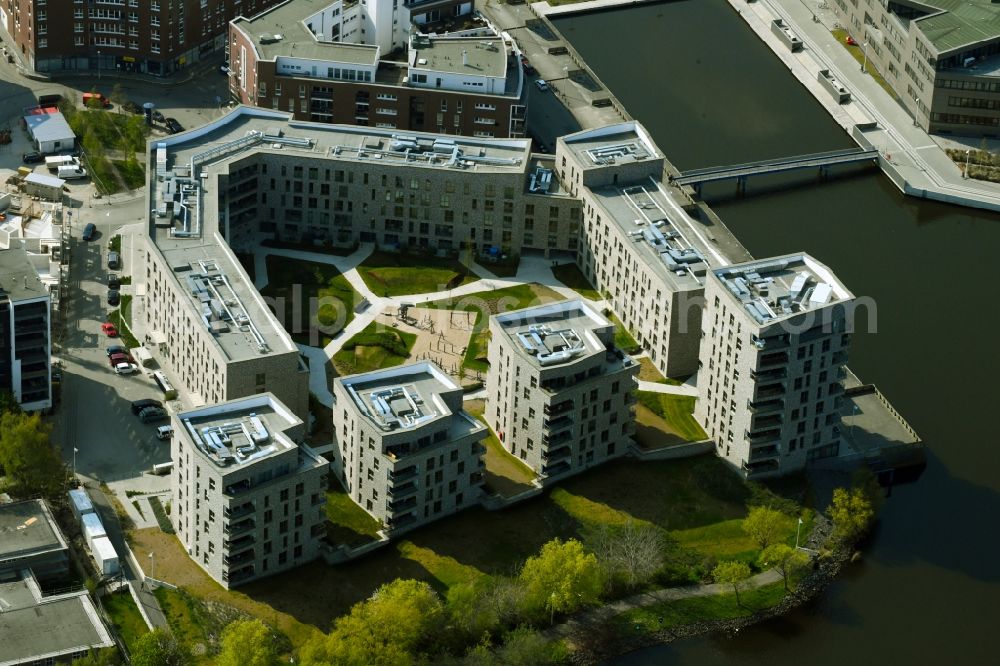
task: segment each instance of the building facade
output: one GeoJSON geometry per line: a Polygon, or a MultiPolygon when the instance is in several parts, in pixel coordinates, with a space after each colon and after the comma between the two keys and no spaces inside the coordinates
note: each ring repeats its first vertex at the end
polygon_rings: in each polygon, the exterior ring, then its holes
{"type": "Polygon", "coordinates": [[[24,411],[44,410],[52,407],[51,362],[51,297],[24,249],[17,247],[0,250],[0,391],[9,392],[24,411]]]}
{"type": "Polygon", "coordinates": [[[963,3],[946,0],[925,0],[918,2],[907,0],[834,0],[831,6],[841,22],[865,52],[868,65],[875,68],[893,88],[900,100],[923,128],[931,132],[1000,136],[1000,11],[992,0],[971,0],[963,3]]]}
{"type": "Polygon", "coordinates": [[[582,300],[571,300],[494,315],[490,320],[489,370],[486,381],[486,419],[508,451],[535,471],[542,483],[558,480],[627,453],[634,430],[634,391],[638,365],[614,345],[614,325],[582,300]]]}
{"type": "Polygon", "coordinates": [[[303,422],[273,395],[267,393],[173,414],[171,490],[173,503],[170,519],[185,550],[209,575],[228,588],[304,564],[318,557],[325,532],[323,507],[328,479],[328,462],[300,442],[306,431],[303,422]]]}
{"type": "Polygon", "coordinates": [[[39,72],[53,72],[69,70],[98,71],[167,75],[204,60],[222,61],[229,21],[241,14],[251,15],[276,4],[279,0],[97,0],[85,3],[80,0],[0,0],[0,24],[23,67],[39,72]]]}
{"type": "Polygon", "coordinates": [[[412,529],[478,503],[482,495],[484,440],[488,435],[487,428],[463,410],[463,391],[445,372],[429,361],[340,378],[334,382],[335,400],[333,422],[337,451],[331,464],[351,498],[391,532],[412,529]]]}
{"type": "MultiPolygon", "coordinates": [[[[306,0],[291,0],[257,15],[232,21],[229,34],[230,86],[233,99],[241,103],[290,112],[299,120],[484,137],[524,137],[525,107],[522,101],[525,79],[513,44],[485,26],[451,35],[410,35],[409,5],[390,0],[371,0],[367,4],[306,0]]],[[[472,11],[472,2],[419,3],[424,11],[419,17],[443,11],[449,15],[464,15],[472,11]]]]}
{"type": "Polygon", "coordinates": [[[732,265],[712,271],[707,286],[699,381],[702,397],[697,401],[695,415],[717,446],[717,454],[748,478],[763,478],[802,470],[809,461],[838,456],[840,444],[840,412],[850,341],[848,319],[854,297],[827,267],[807,254],[794,254],[732,265]]]}

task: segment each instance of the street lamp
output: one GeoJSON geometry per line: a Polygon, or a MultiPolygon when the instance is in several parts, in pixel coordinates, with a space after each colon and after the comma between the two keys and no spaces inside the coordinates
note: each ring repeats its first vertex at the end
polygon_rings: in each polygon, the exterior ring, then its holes
{"type": "Polygon", "coordinates": [[[965,152],[966,156],[966,160],[965,169],[963,174],[963,178],[969,178],[968,172],[969,170],[969,163],[970,159],[971,149],[967,149],[965,152]]]}
{"type": "Polygon", "coordinates": [[[79,450],[78,448],[74,446],[73,449],[73,460],[72,464],[73,474],[74,480],[76,476],[76,454],[77,454],[79,450]]]}
{"type": "Polygon", "coordinates": [[[864,55],[863,62],[861,68],[861,73],[866,73],[867,58],[868,48],[868,43],[867,41],[863,43],[864,55]]]}
{"type": "Polygon", "coordinates": [[[795,549],[798,550],[799,548],[799,542],[800,532],[803,521],[801,517],[799,517],[797,527],[796,538],[795,549]]]}
{"type": "Polygon", "coordinates": [[[150,578],[154,577],[155,567],[155,562],[154,553],[150,552],[148,555],[151,563],[150,566],[150,578]]]}

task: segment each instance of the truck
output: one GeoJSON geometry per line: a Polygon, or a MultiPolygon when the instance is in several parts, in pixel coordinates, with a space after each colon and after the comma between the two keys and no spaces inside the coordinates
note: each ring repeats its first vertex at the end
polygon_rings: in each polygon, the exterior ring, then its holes
{"type": "Polygon", "coordinates": [[[106,531],[99,517],[94,513],[84,514],[81,523],[82,532],[89,549],[94,550],[94,541],[102,537],[107,537],[106,531]]]}
{"type": "Polygon", "coordinates": [[[102,575],[110,576],[118,573],[120,569],[119,557],[109,538],[105,536],[94,539],[91,549],[94,558],[102,575]]]}
{"type": "Polygon", "coordinates": [[[73,166],[63,166],[59,167],[56,173],[58,178],[65,180],[81,179],[87,177],[88,173],[84,168],[78,165],[73,166]]]}
{"type": "Polygon", "coordinates": [[[48,170],[53,173],[56,173],[60,167],[69,166],[79,166],[80,163],[77,157],[69,155],[58,155],[56,156],[49,156],[45,157],[45,163],[48,170]]]}
{"type": "Polygon", "coordinates": [[[82,524],[83,515],[96,513],[93,504],[85,489],[81,488],[77,488],[69,491],[70,506],[75,519],[82,524]]]}

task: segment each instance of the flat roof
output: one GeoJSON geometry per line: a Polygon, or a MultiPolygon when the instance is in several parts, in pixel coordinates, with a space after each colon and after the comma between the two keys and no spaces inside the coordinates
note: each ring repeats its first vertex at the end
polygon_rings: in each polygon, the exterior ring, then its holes
{"type": "Polygon", "coordinates": [[[817,310],[854,299],[853,294],[840,282],[829,268],[808,254],[797,253],[736,264],[713,271],[732,301],[741,305],[748,316],[761,326],[785,320],[809,311],[817,310]]]}
{"type": "Polygon", "coordinates": [[[20,502],[0,505],[0,561],[16,558],[27,557],[37,553],[68,548],[65,541],[43,500],[28,500],[20,502]]]}
{"type": "Polygon", "coordinates": [[[75,140],[75,134],[70,127],[60,112],[53,113],[35,114],[23,117],[29,131],[36,141],[52,141],[75,140]]]}
{"type": "Polygon", "coordinates": [[[338,380],[353,400],[358,411],[383,430],[393,430],[414,428],[442,416],[450,415],[451,411],[438,397],[444,392],[460,390],[459,386],[433,363],[421,362],[388,369],[350,376],[338,380]]]}
{"type": "Polygon", "coordinates": [[[38,298],[47,296],[49,292],[42,283],[25,250],[19,247],[0,250],[0,296],[5,295],[13,302],[38,298]]]}
{"type": "Polygon", "coordinates": [[[110,647],[114,644],[86,591],[43,597],[30,572],[22,572],[20,579],[12,582],[0,583],[0,637],[0,666],[28,663],[37,660],[41,661],[94,648],[110,647]]]}
{"type": "Polygon", "coordinates": [[[577,299],[531,307],[495,315],[495,320],[509,339],[511,347],[538,367],[552,367],[600,353],[605,354],[608,350],[606,345],[594,334],[595,330],[613,326],[602,314],[581,300],[577,299]]]}
{"type": "Polygon", "coordinates": [[[283,452],[295,450],[299,446],[284,433],[291,427],[301,422],[284,404],[270,393],[266,393],[233,400],[202,408],[180,412],[176,415],[186,436],[202,455],[218,467],[237,468],[250,465],[283,452]]]}
{"type": "Polygon", "coordinates": [[[924,17],[918,18],[912,21],[940,52],[946,52],[970,45],[1000,38],[1000,6],[990,0],[921,0],[920,4],[942,10],[924,17]]]}
{"type": "Polygon", "coordinates": [[[503,38],[498,37],[465,37],[461,38],[413,37],[408,60],[410,67],[434,71],[474,76],[505,77],[507,72],[508,58],[503,38]]]}
{"type": "Polygon", "coordinates": [[[635,121],[619,123],[582,131],[561,137],[568,149],[575,154],[579,163],[584,169],[605,167],[612,165],[645,160],[664,158],[641,124],[635,121]]]}
{"type": "Polygon", "coordinates": [[[261,59],[272,60],[282,56],[308,59],[327,60],[350,64],[373,66],[379,61],[379,48],[374,45],[321,41],[307,27],[304,21],[335,3],[330,0],[290,0],[249,18],[240,16],[231,23],[250,37],[261,59]]]}
{"type": "Polygon", "coordinates": [[[53,187],[62,188],[66,181],[57,177],[39,173],[33,172],[26,176],[25,182],[38,184],[53,187]]]}

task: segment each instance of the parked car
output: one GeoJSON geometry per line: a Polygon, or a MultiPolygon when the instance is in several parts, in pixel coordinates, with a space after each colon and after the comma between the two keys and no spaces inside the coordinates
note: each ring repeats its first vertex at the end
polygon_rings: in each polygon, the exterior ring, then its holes
{"type": "Polygon", "coordinates": [[[120,294],[119,290],[115,289],[109,289],[107,293],[107,301],[110,306],[115,306],[119,305],[120,301],[120,294]]]}
{"type": "Polygon", "coordinates": [[[163,123],[165,122],[165,118],[161,112],[153,110],[152,115],[152,119],[154,122],[163,123]]]}
{"type": "Polygon", "coordinates": [[[535,68],[531,64],[526,56],[521,55],[520,59],[522,67],[526,74],[531,75],[535,74],[536,72],[535,68]]]}
{"type": "Polygon", "coordinates": [[[128,352],[127,348],[119,345],[111,345],[106,348],[106,353],[109,358],[115,354],[127,354],[128,352]]]}
{"type": "Polygon", "coordinates": [[[62,94],[48,94],[46,95],[39,95],[38,100],[39,106],[50,106],[58,104],[62,99],[62,94]]]}
{"type": "Polygon", "coordinates": [[[548,83],[543,79],[537,79],[536,84],[537,88],[542,91],[548,91],[549,87],[548,83]]]}
{"type": "Polygon", "coordinates": [[[28,164],[35,164],[40,163],[44,161],[44,157],[41,153],[35,152],[32,152],[23,154],[22,159],[23,163],[28,164]]]}
{"type": "Polygon", "coordinates": [[[147,407],[141,410],[138,415],[139,419],[142,423],[149,423],[165,419],[167,418],[167,414],[165,410],[160,407],[147,407]]]}
{"type": "Polygon", "coordinates": [[[101,323],[101,330],[109,337],[118,337],[118,332],[116,328],[113,324],[109,322],[101,323]]]}
{"type": "Polygon", "coordinates": [[[168,133],[173,134],[179,133],[184,131],[184,129],[175,118],[164,118],[164,124],[168,133]]]}
{"type": "Polygon", "coordinates": [[[173,434],[173,430],[172,426],[169,425],[165,426],[158,426],[156,435],[159,440],[164,440],[172,438],[173,434]]]}
{"type": "Polygon", "coordinates": [[[102,94],[94,92],[90,92],[82,94],[82,102],[85,108],[110,108],[112,105],[111,101],[102,94]]]}
{"type": "Polygon", "coordinates": [[[115,251],[110,251],[108,255],[108,267],[112,269],[120,269],[121,260],[120,253],[115,251]]]}
{"type": "Polygon", "coordinates": [[[128,363],[132,360],[126,352],[119,353],[113,354],[109,357],[109,366],[114,367],[122,363],[128,363]]]}
{"type": "Polygon", "coordinates": [[[107,281],[109,289],[120,289],[121,283],[120,279],[118,275],[114,273],[109,273],[108,276],[107,281]]]}
{"type": "Polygon", "coordinates": [[[122,109],[129,113],[136,114],[143,114],[143,107],[131,100],[128,100],[121,105],[122,109]]]}
{"type": "Polygon", "coordinates": [[[129,375],[137,372],[137,366],[133,364],[125,362],[126,363],[119,363],[114,366],[115,373],[119,375],[129,375]]]}
{"type": "Polygon", "coordinates": [[[65,180],[70,180],[86,178],[88,174],[87,170],[80,166],[63,166],[58,168],[56,175],[59,178],[65,180]]]}
{"type": "Polygon", "coordinates": [[[131,410],[133,415],[137,415],[144,409],[151,407],[162,409],[162,404],[160,401],[152,399],[140,399],[131,403],[131,410]]]}
{"type": "Polygon", "coordinates": [[[82,240],[87,241],[92,241],[96,234],[96,226],[92,223],[88,223],[85,227],[82,236],[82,240]]]}

